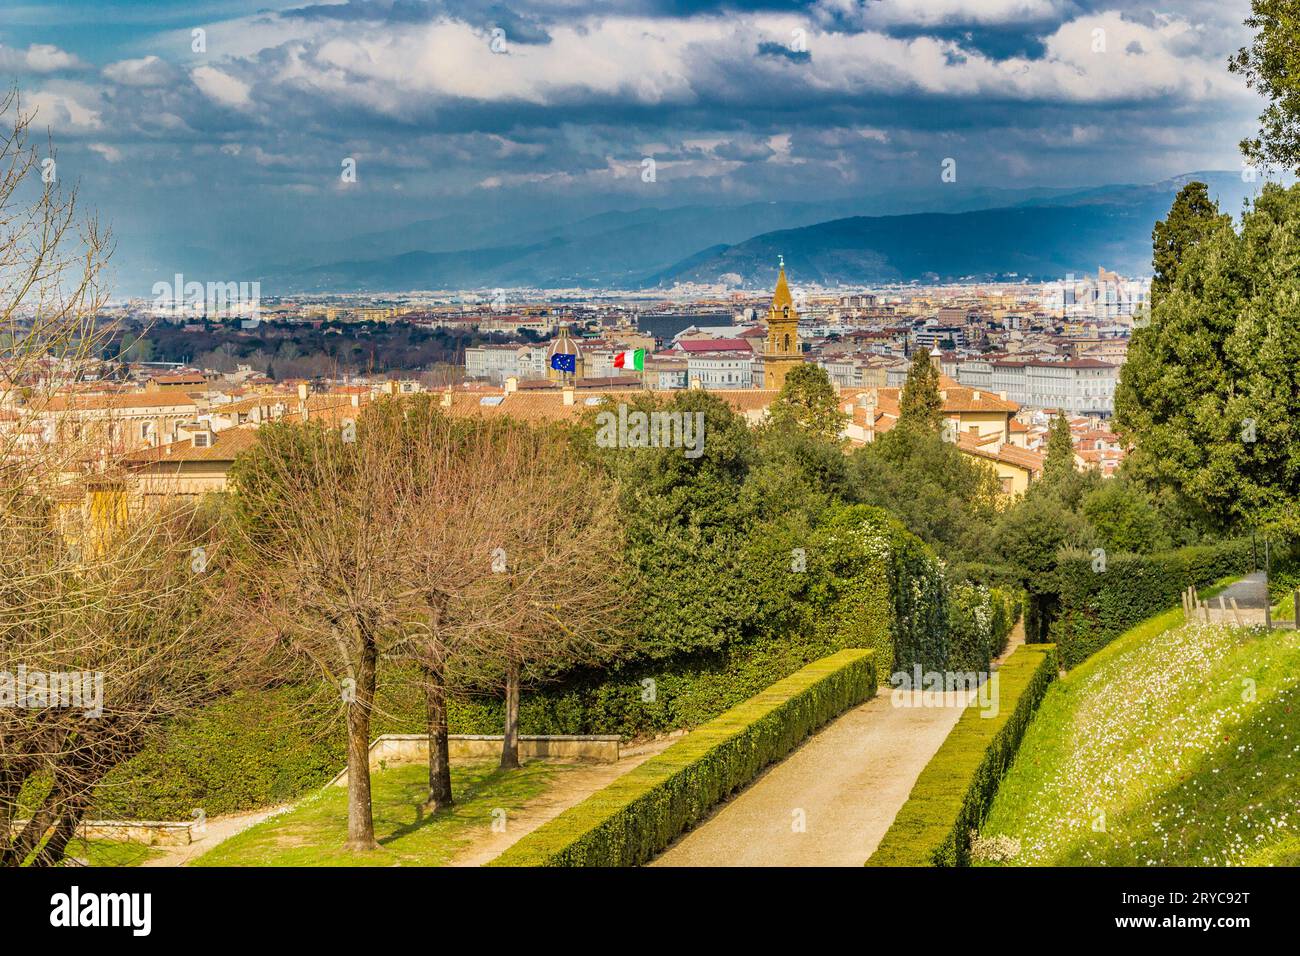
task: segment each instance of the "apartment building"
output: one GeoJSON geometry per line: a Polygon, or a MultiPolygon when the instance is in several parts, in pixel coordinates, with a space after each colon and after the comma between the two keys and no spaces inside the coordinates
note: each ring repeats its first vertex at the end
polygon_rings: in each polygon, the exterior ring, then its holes
{"type": "Polygon", "coordinates": [[[1038,408],[1062,408],[1071,413],[1110,416],[1114,410],[1114,394],[1119,375],[1120,366],[1094,359],[1048,360],[975,360],[962,361],[956,368],[956,378],[962,385],[1004,395],[1017,404],[1038,408]]]}
{"type": "Polygon", "coordinates": [[[466,377],[475,380],[481,380],[500,385],[508,378],[530,379],[547,377],[547,345],[539,345],[487,344],[482,346],[467,348],[465,352],[466,377]]]}

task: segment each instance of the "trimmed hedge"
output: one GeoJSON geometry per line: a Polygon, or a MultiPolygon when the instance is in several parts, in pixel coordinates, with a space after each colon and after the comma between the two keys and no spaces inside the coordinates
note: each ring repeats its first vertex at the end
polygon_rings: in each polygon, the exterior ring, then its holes
{"type": "Polygon", "coordinates": [[[1057,611],[1050,625],[1049,640],[1059,648],[1063,667],[1073,668],[1137,623],[1179,604],[1181,592],[1191,583],[1203,588],[1225,577],[1245,572],[1250,566],[1250,541],[1232,541],[1217,545],[1188,547],[1154,554],[1119,554],[1108,557],[1104,571],[1094,571],[1092,555],[1082,552],[1062,552],[1056,570],[1057,611]]]}
{"type": "Polygon", "coordinates": [[[868,862],[868,866],[969,866],[970,835],[980,825],[990,809],[999,784],[1011,766],[1023,735],[1058,669],[1054,646],[1045,644],[1023,645],[998,669],[999,713],[986,719],[974,704],[964,711],[951,733],[920,775],[907,800],[868,862]]]}
{"type": "Polygon", "coordinates": [[[646,863],[729,794],[751,782],[764,767],[789,753],[814,730],[847,709],[871,697],[876,691],[876,674],[871,650],[845,650],[809,665],[692,732],[682,740],[517,842],[491,864],[497,866],[634,866],[646,863]]]}

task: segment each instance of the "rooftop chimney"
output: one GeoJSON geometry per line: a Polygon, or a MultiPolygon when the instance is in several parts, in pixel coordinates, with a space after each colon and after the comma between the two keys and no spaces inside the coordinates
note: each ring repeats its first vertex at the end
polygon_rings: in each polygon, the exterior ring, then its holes
{"type": "Polygon", "coordinates": [[[441,396],[441,407],[446,408],[452,407],[453,403],[453,393],[451,389],[445,389],[441,396]]]}
{"type": "Polygon", "coordinates": [[[505,379],[505,394],[510,394],[516,392],[518,388],[518,378],[514,376],[510,376],[505,379]]]}
{"type": "Polygon", "coordinates": [[[566,387],[562,389],[563,404],[567,406],[573,405],[575,401],[575,390],[571,387],[566,387]]]}

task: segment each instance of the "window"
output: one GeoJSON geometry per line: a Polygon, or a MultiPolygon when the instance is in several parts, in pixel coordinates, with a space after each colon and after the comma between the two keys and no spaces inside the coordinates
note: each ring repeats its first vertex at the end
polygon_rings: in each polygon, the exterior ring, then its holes
{"type": "Polygon", "coordinates": [[[210,447],[209,437],[209,433],[205,432],[199,432],[194,435],[193,442],[193,448],[205,448],[210,447]]]}

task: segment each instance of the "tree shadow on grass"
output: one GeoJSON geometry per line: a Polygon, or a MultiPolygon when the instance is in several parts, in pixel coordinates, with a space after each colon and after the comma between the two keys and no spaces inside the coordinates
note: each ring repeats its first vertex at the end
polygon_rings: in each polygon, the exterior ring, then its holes
{"type": "Polygon", "coordinates": [[[525,794],[527,788],[518,786],[537,779],[536,775],[524,775],[518,770],[506,770],[496,768],[481,774],[453,773],[453,805],[428,813],[424,805],[425,790],[421,790],[418,798],[410,806],[414,819],[376,840],[381,845],[386,846],[432,825],[457,818],[476,817],[481,813],[472,805],[480,796],[495,795],[499,806],[525,794]]]}

